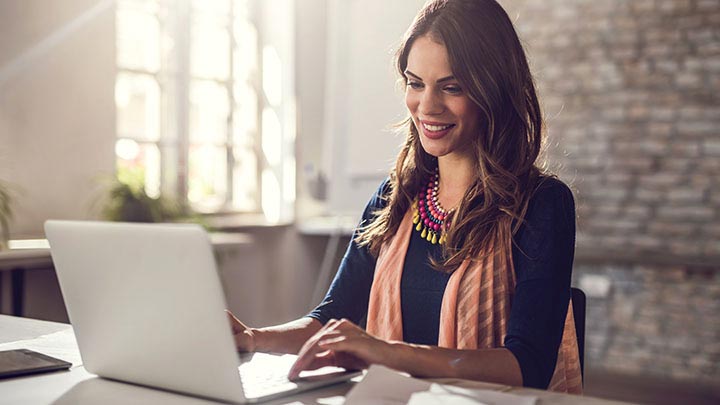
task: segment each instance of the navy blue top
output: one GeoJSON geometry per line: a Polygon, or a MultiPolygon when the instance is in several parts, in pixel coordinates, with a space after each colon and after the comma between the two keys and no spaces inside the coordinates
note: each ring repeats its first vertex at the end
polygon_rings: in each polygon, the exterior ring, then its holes
{"type": "MultiPolygon", "coordinates": [[[[570,287],[575,241],[575,210],[573,197],[569,188],[559,180],[546,177],[530,201],[524,224],[514,236],[512,255],[517,280],[504,346],[514,354],[521,368],[524,386],[546,389],[553,374],[571,293],[570,287]]],[[[403,340],[409,343],[437,345],[438,341],[441,302],[450,274],[437,271],[430,266],[429,257],[441,258],[441,247],[424,240],[413,228],[405,261],[401,282],[401,307],[403,323],[403,340]]],[[[329,320],[345,318],[362,325],[365,321],[376,260],[365,247],[359,247],[354,240],[354,235],[343,258],[337,273],[324,300],[308,315],[324,324],[329,320]]],[[[375,211],[385,206],[387,202],[383,197],[390,193],[387,179],[375,193],[365,208],[361,224],[371,221],[375,211]]]]}

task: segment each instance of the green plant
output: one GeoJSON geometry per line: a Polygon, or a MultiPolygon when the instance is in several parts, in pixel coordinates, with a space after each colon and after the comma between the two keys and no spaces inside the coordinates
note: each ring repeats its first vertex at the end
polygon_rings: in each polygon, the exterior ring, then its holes
{"type": "Polygon", "coordinates": [[[165,196],[151,197],[146,193],[144,180],[145,176],[143,169],[130,169],[126,168],[118,170],[117,176],[110,180],[108,190],[108,196],[102,211],[102,216],[105,220],[128,222],[197,222],[202,224],[202,219],[186,205],[165,196]]]}
{"type": "Polygon", "coordinates": [[[1,181],[0,182],[0,249],[6,247],[9,240],[9,223],[13,216],[13,208],[12,210],[13,198],[9,185],[1,181]]]}

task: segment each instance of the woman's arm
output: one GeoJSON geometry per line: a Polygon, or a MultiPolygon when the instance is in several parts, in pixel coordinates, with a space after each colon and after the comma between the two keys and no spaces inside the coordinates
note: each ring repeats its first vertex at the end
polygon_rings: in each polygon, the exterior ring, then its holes
{"type": "Polygon", "coordinates": [[[561,343],[569,303],[575,240],[575,213],[573,196],[569,188],[559,180],[550,178],[546,180],[532,199],[523,225],[514,238],[517,249],[513,248],[513,259],[517,280],[504,346],[514,354],[520,365],[525,386],[546,389],[550,383],[557,361],[558,349],[561,343]]]}
{"type": "Polygon", "coordinates": [[[417,377],[426,377],[439,378],[448,377],[499,383],[508,385],[519,386],[523,385],[521,370],[516,358],[508,349],[502,348],[471,350],[465,350],[447,349],[434,346],[413,345],[400,342],[388,343],[394,353],[387,356],[386,366],[398,370],[405,371],[417,377]]]}
{"type": "Polygon", "coordinates": [[[333,365],[348,368],[361,368],[371,364],[379,364],[420,377],[442,378],[447,377],[487,381],[517,386],[521,386],[523,381],[520,367],[514,355],[508,350],[503,348],[472,350],[461,350],[441,348],[436,346],[416,345],[403,342],[387,342],[373,337],[348,320],[332,320],[315,335],[311,337],[301,350],[299,358],[288,375],[291,380],[297,378],[301,370],[310,370],[329,365],[333,365]]]}
{"type": "Polygon", "coordinates": [[[261,328],[250,328],[237,319],[233,314],[227,311],[229,318],[236,345],[239,351],[248,352],[252,352],[257,351],[261,352],[284,353],[297,353],[306,341],[321,329],[322,325],[318,320],[306,317],[299,319],[280,325],[261,328]]]}
{"type": "MultiPolygon", "coordinates": [[[[328,292],[322,302],[307,316],[281,325],[261,328],[252,328],[245,325],[228,311],[228,315],[238,351],[254,351],[284,353],[297,353],[306,341],[322,328],[323,324],[332,318],[347,317],[359,322],[367,313],[367,304],[376,260],[365,247],[360,247],[355,241],[355,232],[328,292]]],[[[389,179],[385,179],[366,206],[358,229],[373,219],[375,211],[382,208],[386,204],[385,197],[389,191],[389,179]]]]}

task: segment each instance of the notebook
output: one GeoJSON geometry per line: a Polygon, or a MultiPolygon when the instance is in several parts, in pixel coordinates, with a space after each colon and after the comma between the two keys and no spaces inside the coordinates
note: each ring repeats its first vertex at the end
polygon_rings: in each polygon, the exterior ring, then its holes
{"type": "Polygon", "coordinates": [[[347,380],[359,373],[333,368],[320,370],[305,380],[290,382],[285,377],[295,357],[264,354],[238,356],[225,311],[226,305],[209,237],[201,226],[186,224],[148,224],[50,220],[45,223],[45,230],[67,311],[74,330],[85,369],[105,378],[235,403],[257,402],[347,380]]]}

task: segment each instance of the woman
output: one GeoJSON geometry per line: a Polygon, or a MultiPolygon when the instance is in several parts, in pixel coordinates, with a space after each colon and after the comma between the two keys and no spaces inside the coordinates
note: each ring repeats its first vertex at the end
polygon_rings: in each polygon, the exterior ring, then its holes
{"type": "Polygon", "coordinates": [[[572,313],[569,304],[575,230],[573,197],[561,181],[543,174],[536,164],[542,141],[542,117],[524,52],[506,12],[493,0],[435,0],[421,10],[406,35],[395,59],[398,70],[406,86],[407,138],[393,171],[371,200],[324,301],[307,317],[276,327],[250,329],[231,316],[239,350],[300,353],[289,377],[296,378],[300,371],[333,364],[355,369],[378,363],[416,376],[465,378],[579,393],[582,387],[572,313]],[[356,326],[366,319],[366,328],[356,326]]]}

